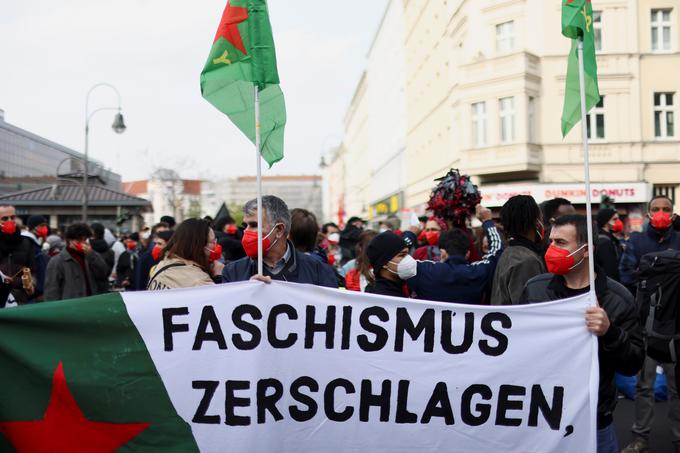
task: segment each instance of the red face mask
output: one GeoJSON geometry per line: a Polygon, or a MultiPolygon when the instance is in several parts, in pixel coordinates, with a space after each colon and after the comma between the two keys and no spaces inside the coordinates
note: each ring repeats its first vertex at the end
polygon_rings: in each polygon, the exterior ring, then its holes
{"type": "MultiPolygon", "coordinates": [[[[258,256],[258,248],[257,231],[253,230],[245,230],[242,240],[242,245],[247,256],[253,258],[258,256]]],[[[273,244],[270,241],[269,237],[274,231],[277,225],[276,224],[269,233],[263,238],[262,242],[263,254],[267,253],[273,244]]]]}
{"type": "Polygon", "coordinates": [[[620,233],[624,230],[624,226],[623,222],[619,219],[618,219],[614,221],[614,222],[611,226],[611,231],[614,233],[620,233]]]}
{"type": "Polygon", "coordinates": [[[418,235],[417,240],[423,242],[427,240],[426,234],[428,233],[424,230],[418,235]]]}
{"type": "Polygon", "coordinates": [[[160,245],[155,245],[152,250],[152,256],[154,261],[159,261],[160,258],[163,250],[163,247],[159,246],[160,245]]]}
{"type": "Polygon", "coordinates": [[[130,250],[134,250],[137,246],[137,242],[133,241],[128,241],[127,244],[127,249],[130,250]]]}
{"type": "Polygon", "coordinates": [[[10,220],[3,222],[1,228],[0,226],[0,231],[5,234],[9,235],[13,235],[16,231],[16,222],[11,220],[10,220]]]}
{"type": "Polygon", "coordinates": [[[81,242],[75,242],[73,245],[73,249],[78,252],[84,252],[84,244],[81,242]]]}
{"type": "Polygon", "coordinates": [[[36,228],[36,233],[38,237],[42,238],[46,238],[48,234],[49,231],[47,226],[45,225],[43,225],[36,228]]]}
{"type": "Polygon", "coordinates": [[[668,230],[671,226],[673,222],[671,214],[663,211],[658,211],[652,215],[651,220],[651,224],[655,229],[663,231],[668,230]]]}
{"type": "Polygon", "coordinates": [[[545,255],[545,260],[548,272],[557,275],[566,275],[574,268],[583,262],[583,258],[579,263],[575,263],[574,253],[575,254],[587,246],[585,244],[571,254],[568,250],[562,249],[554,245],[550,245],[545,255]]]}
{"type": "Polygon", "coordinates": [[[212,263],[212,261],[216,261],[222,257],[222,248],[221,244],[216,244],[210,251],[209,259],[212,263]]]}
{"type": "Polygon", "coordinates": [[[431,232],[426,232],[426,239],[429,245],[434,246],[438,245],[440,237],[440,232],[438,231],[429,231],[431,232]]]}
{"type": "Polygon", "coordinates": [[[236,235],[237,231],[237,229],[236,225],[235,225],[231,224],[233,225],[228,225],[226,230],[226,234],[231,235],[236,235]]]}

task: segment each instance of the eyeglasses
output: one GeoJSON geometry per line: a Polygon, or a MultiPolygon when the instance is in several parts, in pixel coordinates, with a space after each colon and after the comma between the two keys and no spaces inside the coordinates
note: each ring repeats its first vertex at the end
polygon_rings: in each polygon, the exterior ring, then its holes
{"type": "Polygon", "coordinates": [[[10,216],[4,216],[0,217],[0,221],[14,221],[16,219],[16,215],[12,215],[10,216]]]}

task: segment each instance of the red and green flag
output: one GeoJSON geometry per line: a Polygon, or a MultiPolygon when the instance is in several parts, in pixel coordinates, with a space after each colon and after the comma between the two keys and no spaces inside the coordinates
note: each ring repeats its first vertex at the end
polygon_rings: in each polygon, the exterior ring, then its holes
{"type": "Polygon", "coordinates": [[[578,41],[583,39],[583,59],[585,74],[586,111],[592,109],[600,100],[597,75],[597,66],[595,50],[595,42],[593,24],[593,13],[591,0],[563,0],[562,13],[562,34],[572,40],[571,50],[569,54],[564,103],[561,128],[564,137],[581,119],[581,102],[579,76],[578,41]]]}
{"type": "Polygon", "coordinates": [[[283,158],[284,127],[286,122],[286,113],[283,93],[280,89],[273,36],[269,20],[266,0],[229,0],[224,11],[207,61],[200,78],[202,96],[230,119],[251,141],[255,144],[255,101],[254,86],[258,87],[260,100],[261,154],[270,167],[283,158]]]}
{"type": "Polygon", "coordinates": [[[144,341],[119,292],[107,295],[56,302],[50,302],[0,310],[0,452],[33,452],[109,453],[114,451],[177,452],[199,452],[191,426],[178,414],[144,341]]]}

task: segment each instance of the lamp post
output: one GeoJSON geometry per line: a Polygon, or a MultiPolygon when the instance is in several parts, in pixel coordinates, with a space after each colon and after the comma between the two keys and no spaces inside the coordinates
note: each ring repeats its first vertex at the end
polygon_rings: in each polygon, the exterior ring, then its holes
{"type": "Polygon", "coordinates": [[[126,128],[121,110],[121,97],[119,92],[113,85],[106,83],[98,83],[90,88],[86,97],[86,111],[85,134],[84,159],[83,180],[82,186],[83,194],[82,219],[83,223],[87,223],[88,211],[88,196],[89,162],[88,158],[89,144],[89,123],[92,117],[98,112],[106,110],[116,110],[112,127],[115,133],[120,134],[124,132],[126,128]],[[97,87],[108,87],[114,91],[118,97],[118,107],[105,107],[99,108],[91,112],[89,110],[89,101],[90,95],[97,87]]]}

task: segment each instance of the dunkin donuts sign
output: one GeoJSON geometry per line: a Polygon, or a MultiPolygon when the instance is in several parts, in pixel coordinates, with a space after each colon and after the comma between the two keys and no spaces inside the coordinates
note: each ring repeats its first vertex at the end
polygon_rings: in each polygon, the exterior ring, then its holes
{"type": "MultiPolygon", "coordinates": [[[[537,203],[554,198],[565,198],[576,204],[585,204],[586,200],[585,184],[581,183],[575,184],[550,184],[514,185],[484,186],[480,188],[483,198],[482,203],[488,207],[500,207],[510,198],[516,195],[532,195],[537,203]]],[[[611,197],[618,203],[645,203],[651,198],[652,186],[646,183],[591,183],[592,201],[597,204],[603,195],[611,197]]]]}

